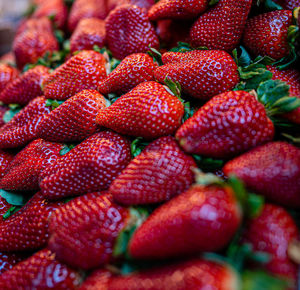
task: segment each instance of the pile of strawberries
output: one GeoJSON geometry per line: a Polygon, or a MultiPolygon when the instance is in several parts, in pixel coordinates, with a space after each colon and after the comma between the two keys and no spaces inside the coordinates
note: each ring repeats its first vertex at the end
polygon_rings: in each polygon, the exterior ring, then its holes
{"type": "Polygon", "coordinates": [[[97,289],[182,290],[207,289],[234,290],[297,289],[300,259],[300,148],[300,82],[299,61],[300,31],[300,0],[159,0],[36,0],[18,27],[11,52],[1,57],[0,64],[0,289],[97,289]]]}

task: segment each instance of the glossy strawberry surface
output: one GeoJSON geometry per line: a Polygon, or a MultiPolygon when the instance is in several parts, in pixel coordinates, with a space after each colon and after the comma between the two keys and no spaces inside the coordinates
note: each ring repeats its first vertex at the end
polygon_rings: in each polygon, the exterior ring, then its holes
{"type": "Polygon", "coordinates": [[[94,271],[93,271],[82,284],[79,289],[82,290],[96,290],[94,289],[101,290],[107,290],[108,288],[108,284],[112,275],[113,274],[109,271],[104,269],[99,269],[94,271]]]}
{"type": "Polygon", "coordinates": [[[0,92],[14,79],[18,76],[19,73],[17,69],[7,64],[1,63],[0,64],[0,92]]]}
{"type": "Polygon", "coordinates": [[[12,205],[7,202],[6,199],[1,196],[0,199],[0,222],[1,220],[0,224],[3,220],[2,216],[10,209],[12,205]]]}
{"type": "Polygon", "coordinates": [[[2,178],[7,168],[13,159],[14,157],[14,155],[8,152],[1,150],[0,151],[0,178],[2,178]]]}
{"type": "Polygon", "coordinates": [[[283,9],[287,9],[292,10],[297,7],[300,7],[300,0],[275,0],[273,1],[280,5],[283,9]]]}
{"type": "Polygon", "coordinates": [[[26,256],[24,254],[8,253],[0,252],[0,275],[9,270],[15,265],[25,259],[26,256]]]}
{"type": "Polygon", "coordinates": [[[9,110],[9,107],[5,105],[0,105],[0,128],[4,125],[5,125],[4,117],[6,112],[9,110]]]}
{"type": "Polygon", "coordinates": [[[155,4],[155,0],[107,0],[107,8],[109,12],[119,6],[126,4],[130,4],[135,5],[141,8],[148,10],[155,4]]]}

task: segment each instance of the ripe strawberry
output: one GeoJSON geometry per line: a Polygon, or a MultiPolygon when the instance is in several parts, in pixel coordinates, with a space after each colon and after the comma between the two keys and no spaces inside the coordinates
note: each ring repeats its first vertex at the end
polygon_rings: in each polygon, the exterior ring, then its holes
{"type": "Polygon", "coordinates": [[[204,289],[233,290],[240,289],[239,280],[237,273],[232,268],[225,264],[197,258],[186,261],[179,262],[135,273],[125,276],[120,276],[111,278],[108,289],[116,289],[121,290],[125,289],[138,290],[158,290],[171,289],[175,290],[190,289],[204,289]]]}
{"type": "Polygon", "coordinates": [[[95,90],[83,90],[63,103],[44,118],[37,126],[38,136],[43,139],[55,142],[69,142],[80,141],[95,133],[97,129],[95,121],[98,112],[105,107],[105,98],[95,90]]]}
{"type": "Polygon", "coordinates": [[[0,129],[4,124],[5,126],[5,122],[3,118],[4,118],[5,114],[9,109],[9,107],[4,105],[0,105],[0,129]]]}
{"type": "Polygon", "coordinates": [[[217,5],[199,17],[192,27],[190,33],[191,44],[195,47],[205,46],[211,49],[219,49],[231,52],[239,44],[251,6],[252,2],[251,0],[242,0],[238,1],[232,0],[220,0],[217,5]]]}
{"type": "Polygon", "coordinates": [[[229,91],[214,97],[202,107],[177,130],[176,137],[186,152],[199,154],[217,158],[224,158],[226,159],[230,157],[246,151],[254,147],[272,140],[274,135],[274,126],[271,120],[267,116],[264,106],[258,102],[256,98],[250,94],[244,91],[229,91]]]}
{"type": "Polygon", "coordinates": [[[300,0],[272,0],[275,2],[280,5],[283,9],[292,10],[297,7],[300,7],[300,0]]]}
{"type": "Polygon", "coordinates": [[[24,260],[25,256],[23,254],[9,253],[0,252],[0,275],[9,270],[15,265],[23,260],[24,260]]]}
{"type": "Polygon", "coordinates": [[[7,168],[13,159],[14,157],[14,155],[10,153],[0,150],[0,178],[2,178],[7,168]]]}
{"type": "Polygon", "coordinates": [[[136,54],[132,54],[128,56],[108,75],[106,79],[105,79],[99,83],[98,88],[99,92],[105,95],[109,93],[113,93],[122,94],[126,93],[142,82],[154,80],[154,71],[157,67],[157,65],[149,55],[142,53],[138,53],[136,54]]]}
{"type": "Polygon", "coordinates": [[[34,254],[26,260],[19,263],[10,270],[0,276],[0,288],[9,290],[22,289],[77,289],[82,280],[82,274],[57,261],[54,254],[49,249],[44,249],[34,254]]]}
{"type": "Polygon", "coordinates": [[[108,188],[110,184],[128,164],[131,158],[130,145],[127,139],[115,133],[107,131],[104,131],[93,135],[84,141],[54,163],[47,171],[46,175],[42,176],[42,180],[40,184],[41,189],[44,196],[51,199],[57,199],[68,196],[79,195],[100,190],[104,190],[108,188]]]}
{"type": "Polygon", "coordinates": [[[106,19],[106,35],[108,46],[115,58],[122,59],[133,53],[146,52],[149,50],[149,46],[157,49],[159,45],[159,41],[154,28],[143,9],[130,4],[118,7],[111,12],[106,19]]]}
{"type": "Polygon", "coordinates": [[[96,123],[101,126],[108,128],[125,135],[135,136],[139,136],[150,139],[158,138],[158,137],[171,134],[180,126],[184,111],[184,106],[178,98],[170,94],[164,86],[151,80],[150,82],[145,82],[140,84],[128,93],[122,96],[114,103],[109,107],[99,112],[96,119],[96,123]]]}
{"type": "Polygon", "coordinates": [[[0,181],[0,187],[6,190],[19,191],[33,191],[39,189],[39,182],[38,178],[42,171],[55,162],[60,157],[59,151],[63,148],[62,144],[48,142],[41,139],[37,139],[29,144],[21,151],[17,154],[13,160],[8,166],[3,177],[0,181]]]}
{"type": "Polygon", "coordinates": [[[0,57],[0,62],[6,64],[15,65],[16,63],[15,56],[13,52],[11,51],[5,54],[0,57]]]}
{"type": "Polygon", "coordinates": [[[193,158],[185,154],[179,147],[173,137],[169,136],[167,137],[162,137],[151,143],[135,158],[129,164],[113,182],[110,187],[109,191],[117,202],[128,205],[156,203],[168,200],[174,196],[188,189],[194,181],[194,174],[191,169],[197,166],[193,158]]]}
{"type": "Polygon", "coordinates": [[[46,245],[48,238],[48,220],[53,211],[57,209],[62,203],[51,203],[42,197],[41,193],[37,193],[18,211],[0,224],[0,251],[20,251],[38,249],[46,245]]]}
{"type": "Polygon", "coordinates": [[[105,46],[106,42],[105,24],[104,20],[99,19],[95,18],[90,18],[86,19],[82,19],[78,24],[71,37],[70,42],[70,46],[71,52],[93,49],[94,44],[100,47],[105,46]]]}
{"type": "Polygon", "coordinates": [[[5,87],[13,80],[17,77],[19,73],[18,70],[10,65],[2,63],[0,63],[0,92],[2,92],[5,87]]]}
{"type": "Polygon", "coordinates": [[[101,290],[107,290],[108,288],[108,283],[109,283],[112,276],[112,274],[110,271],[103,269],[98,269],[91,273],[87,278],[82,284],[79,289],[80,290],[96,290],[94,289],[101,290]]]}
{"type": "Polygon", "coordinates": [[[226,175],[234,174],[238,177],[252,190],[267,197],[269,199],[282,205],[299,208],[300,206],[300,149],[290,144],[283,142],[272,142],[262,146],[257,147],[246,153],[230,161],[224,166],[223,170],[226,175]]]}
{"type": "Polygon", "coordinates": [[[112,254],[116,238],[126,223],[129,217],[129,210],[113,203],[111,194],[91,193],[72,200],[59,209],[50,221],[50,228],[51,236],[49,242],[49,247],[56,255],[59,260],[70,265],[84,269],[94,268],[105,264],[112,260],[112,254]]]}
{"type": "Polygon", "coordinates": [[[155,4],[155,0],[107,0],[107,8],[108,12],[109,12],[119,6],[126,4],[130,4],[135,5],[141,8],[148,10],[155,4]]]}
{"type": "Polygon", "coordinates": [[[50,108],[46,106],[46,99],[43,97],[38,97],[33,100],[6,124],[0,128],[0,148],[15,148],[24,146],[33,140],[37,138],[37,124],[50,112],[50,108]]]}
{"type": "Polygon", "coordinates": [[[154,21],[162,19],[192,19],[207,10],[209,1],[205,0],[194,0],[190,1],[186,0],[182,1],[178,0],[161,0],[150,8],[148,14],[150,21],[154,21]]]}
{"type": "Polygon", "coordinates": [[[100,53],[93,51],[82,51],[72,57],[66,62],[55,70],[48,78],[44,80],[43,85],[43,90],[46,97],[51,99],[64,100],[85,89],[96,89],[99,82],[106,77],[105,59],[100,53]]]}
{"type": "Polygon", "coordinates": [[[179,82],[182,88],[184,93],[188,94],[196,98],[204,99],[208,99],[216,95],[234,88],[239,81],[238,68],[232,57],[226,51],[217,51],[213,50],[209,51],[205,50],[200,50],[183,53],[174,53],[170,52],[163,55],[162,59],[166,64],[157,68],[154,74],[156,79],[160,82],[164,82],[166,78],[179,82]],[[166,60],[172,58],[173,60],[166,63],[166,60]]]}
{"type": "MultiPolygon", "coordinates": [[[[9,208],[11,208],[11,204],[8,203],[4,198],[0,196],[0,224],[2,221],[2,216],[6,213],[9,208]]],[[[1,267],[0,265],[0,269],[1,271],[1,267]]]]}
{"type": "Polygon", "coordinates": [[[230,241],[240,225],[241,219],[241,210],[232,190],[229,186],[222,186],[212,185],[208,186],[198,185],[194,185],[190,189],[157,208],[139,228],[134,233],[130,241],[128,250],[130,255],[134,258],[139,259],[162,259],[193,254],[205,251],[216,251],[222,249],[230,241]]]}
{"type": "Polygon", "coordinates": [[[273,58],[277,60],[282,58],[288,55],[290,51],[290,47],[288,43],[287,35],[289,26],[292,25],[292,11],[288,10],[278,10],[276,11],[268,12],[254,17],[248,20],[246,26],[243,38],[243,41],[246,47],[255,55],[268,56],[273,58]]]}

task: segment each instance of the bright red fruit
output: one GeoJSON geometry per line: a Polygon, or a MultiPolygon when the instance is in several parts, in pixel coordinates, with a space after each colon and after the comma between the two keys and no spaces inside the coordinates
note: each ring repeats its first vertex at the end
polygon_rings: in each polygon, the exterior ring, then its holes
{"type": "Polygon", "coordinates": [[[0,63],[0,92],[13,80],[19,75],[19,74],[18,70],[10,65],[2,63],[0,63]]]}
{"type": "Polygon", "coordinates": [[[72,57],[66,62],[55,70],[48,78],[44,80],[43,85],[43,90],[46,97],[47,98],[59,100],[64,100],[85,89],[96,89],[99,82],[106,77],[105,60],[102,54],[91,50],[86,50],[88,51],[83,51],[77,54],[72,57]]]}
{"type": "Polygon", "coordinates": [[[214,97],[202,107],[177,130],[176,137],[186,152],[199,154],[217,158],[223,158],[227,159],[231,156],[237,155],[257,146],[272,140],[274,135],[274,126],[271,120],[267,116],[264,106],[252,95],[244,91],[229,91],[214,97]]]}
{"type": "Polygon", "coordinates": [[[95,121],[98,112],[106,106],[104,97],[95,90],[83,90],[63,103],[44,118],[37,126],[38,136],[43,139],[55,142],[69,142],[80,141],[95,133],[97,129],[95,121]]]}
{"type": "Polygon", "coordinates": [[[223,169],[224,172],[227,176],[233,174],[240,178],[244,182],[247,187],[256,192],[265,196],[270,200],[286,206],[300,208],[300,149],[290,144],[283,142],[272,142],[262,146],[257,147],[246,153],[228,162],[223,169]]]}
{"type": "Polygon", "coordinates": [[[7,168],[13,159],[14,157],[14,155],[10,153],[6,152],[2,150],[0,150],[0,178],[2,178],[7,168]]]}
{"type": "Polygon", "coordinates": [[[241,211],[238,203],[231,188],[227,186],[222,187],[214,185],[208,186],[194,185],[187,191],[172,199],[155,210],[148,218],[134,233],[130,241],[128,250],[130,255],[134,258],[139,259],[161,259],[170,258],[207,251],[216,251],[222,249],[230,241],[240,225],[241,219],[241,211]]]}
{"type": "Polygon", "coordinates": [[[0,186],[2,189],[16,191],[33,191],[39,189],[39,176],[46,168],[52,164],[60,157],[61,157],[59,153],[63,146],[62,144],[48,142],[41,139],[37,139],[28,145],[14,157],[13,161],[8,165],[4,175],[0,182],[0,186]]]}
{"type": "Polygon", "coordinates": [[[9,209],[10,208],[13,206],[7,202],[6,199],[4,199],[1,195],[0,197],[0,224],[3,220],[2,217],[9,209]]]}
{"type": "Polygon", "coordinates": [[[130,145],[129,141],[123,137],[115,133],[107,131],[104,131],[93,135],[84,141],[54,163],[47,171],[40,184],[41,189],[44,196],[51,199],[57,199],[68,196],[79,195],[100,190],[104,190],[108,188],[110,184],[128,164],[131,158],[130,145]]]}
{"type": "Polygon", "coordinates": [[[16,64],[15,57],[14,53],[11,51],[5,54],[0,57],[0,62],[6,64],[14,65],[16,64]]]}
{"type": "Polygon", "coordinates": [[[5,122],[3,118],[4,118],[5,114],[9,109],[9,107],[4,105],[0,105],[0,129],[4,124],[5,126],[5,122]]]}
{"type": "Polygon", "coordinates": [[[107,8],[109,12],[119,6],[126,4],[130,4],[135,5],[141,8],[148,10],[155,4],[155,0],[107,0],[107,8]]]}
{"type": "Polygon", "coordinates": [[[23,254],[9,253],[0,252],[0,275],[9,270],[15,265],[25,259],[25,257],[23,254]]]}
{"type": "Polygon", "coordinates": [[[62,207],[52,218],[50,222],[50,226],[51,236],[49,242],[49,247],[56,255],[59,260],[70,265],[81,268],[86,269],[94,268],[108,263],[112,258],[112,254],[116,238],[125,225],[129,215],[129,210],[113,203],[111,194],[91,193],[72,200],[62,207]]]}
{"type": "Polygon", "coordinates": [[[184,111],[184,106],[178,98],[168,92],[164,86],[156,82],[151,81],[149,82],[145,82],[140,84],[128,93],[120,97],[119,99],[106,109],[100,111],[96,119],[96,123],[101,126],[108,128],[125,135],[136,136],[140,136],[145,138],[152,139],[162,136],[172,134],[180,126],[184,111]]]}
{"type": "Polygon", "coordinates": [[[57,261],[54,254],[49,249],[44,249],[34,254],[26,260],[19,263],[10,270],[0,276],[0,288],[9,290],[22,289],[77,289],[82,281],[82,274],[57,261]]]}
{"type": "Polygon", "coordinates": [[[292,10],[297,7],[300,7],[300,0],[272,0],[275,2],[280,5],[283,9],[287,9],[292,10]]]}
{"type": "Polygon", "coordinates": [[[136,54],[132,54],[128,56],[108,75],[106,79],[105,79],[99,83],[98,88],[99,92],[105,95],[109,93],[113,93],[122,94],[126,93],[142,82],[154,80],[154,71],[158,66],[149,55],[142,53],[138,53],[136,54]]]}
{"type": "Polygon", "coordinates": [[[215,6],[199,17],[192,27],[190,33],[191,44],[195,47],[205,46],[210,49],[221,49],[230,52],[238,45],[243,33],[247,18],[251,8],[252,0],[242,0],[238,1],[232,0],[220,0],[215,6]]]}
{"type": "Polygon", "coordinates": [[[49,69],[43,66],[39,65],[29,70],[23,74],[13,80],[4,88],[0,94],[0,101],[6,104],[15,104],[26,105],[30,101],[35,98],[42,95],[43,93],[41,89],[41,84],[43,80],[49,76],[49,69]]]}
{"type": "Polygon", "coordinates": [[[108,284],[112,275],[113,274],[109,271],[104,269],[98,269],[91,273],[87,278],[82,284],[79,289],[80,290],[107,290],[108,288],[108,284]]]}
{"type": "Polygon", "coordinates": [[[151,143],[135,158],[129,164],[113,182],[110,187],[109,191],[117,202],[128,205],[156,203],[168,200],[174,196],[188,189],[194,181],[194,175],[192,168],[198,167],[192,157],[185,154],[179,147],[173,137],[168,137],[162,137],[151,143]]]}
{"type": "Polygon", "coordinates": [[[146,52],[149,50],[149,46],[157,49],[159,45],[159,41],[154,28],[150,22],[147,15],[143,9],[133,5],[123,5],[113,10],[106,19],[106,35],[108,46],[115,58],[121,59],[133,53],[146,52]]]}

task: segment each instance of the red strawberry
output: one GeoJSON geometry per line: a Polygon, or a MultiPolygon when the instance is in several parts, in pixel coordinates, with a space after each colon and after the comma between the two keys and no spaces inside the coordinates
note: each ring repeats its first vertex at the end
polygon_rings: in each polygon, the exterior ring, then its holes
{"type": "Polygon", "coordinates": [[[94,289],[101,290],[107,290],[108,288],[108,284],[112,275],[112,273],[107,270],[103,269],[98,269],[91,273],[87,278],[82,284],[79,289],[80,290],[96,290],[94,289]]]}
{"type": "Polygon", "coordinates": [[[85,89],[96,89],[99,82],[106,77],[105,59],[100,53],[93,51],[82,51],[69,59],[69,60],[55,70],[48,78],[44,80],[43,85],[43,90],[46,97],[51,99],[64,100],[85,89]]]}
{"type": "Polygon", "coordinates": [[[10,65],[2,63],[0,63],[0,92],[13,80],[17,77],[19,73],[18,70],[10,65]]]}
{"type": "MultiPolygon", "coordinates": [[[[0,196],[0,223],[2,223],[2,216],[11,208],[11,204],[8,203],[4,198],[0,196]]],[[[1,271],[1,267],[0,265],[0,269],[1,271]]]]}
{"type": "Polygon", "coordinates": [[[171,134],[180,126],[184,111],[184,107],[178,98],[170,94],[164,86],[151,80],[150,82],[145,82],[140,84],[128,93],[122,96],[108,108],[101,110],[97,116],[96,121],[98,125],[109,128],[124,135],[136,136],[140,136],[145,138],[152,139],[162,136],[171,134]]]}
{"type": "Polygon", "coordinates": [[[22,254],[8,253],[0,252],[0,275],[9,270],[15,265],[23,260],[24,260],[25,256],[22,254]]]}
{"type": "Polygon", "coordinates": [[[126,223],[129,217],[129,210],[113,203],[111,194],[91,193],[72,200],[65,205],[51,218],[50,225],[51,236],[49,242],[49,247],[56,255],[59,260],[73,266],[88,269],[100,266],[105,264],[112,260],[112,254],[116,238],[126,223]]]}
{"type": "Polygon", "coordinates": [[[107,0],[107,6],[108,12],[109,12],[119,6],[126,4],[130,4],[135,5],[141,8],[148,10],[155,4],[155,0],[107,0]]]}
{"type": "Polygon", "coordinates": [[[43,97],[38,97],[33,100],[6,124],[0,128],[0,148],[13,148],[25,146],[27,144],[31,141],[37,138],[37,124],[50,112],[50,108],[46,106],[46,99],[43,97]]]}
{"type": "Polygon", "coordinates": [[[99,83],[98,89],[101,93],[105,95],[109,93],[114,93],[121,94],[126,93],[142,82],[154,80],[154,71],[157,67],[157,65],[149,55],[142,53],[138,53],[136,54],[132,54],[128,56],[108,75],[106,79],[105,79],[99,83]]]}
{"type": "Polygon", "coordinates": [[[10,270],[0,276],[0,288],[8,290],[23,289],[77,289],[82,280],[82,274],[57,261],[54,254],[49,249],[44,249],[34,254],[26,260],[19,263],[10,270]]]}
{"type": "Polygon", "coordinates": [[[188,94],[196,98],[204,99],[208,99],[216,95],[234,88],[239,81],[238,68],[232,57],[226,51],[214,51],[200,50],[184,53],[165,53],[162,58],[165,64],[156,69],[155,73],[155,77],[159,82],[163,82],[167,78],[180,83],[184,93],[188,94]],[[173,57],[173,61],[165,61],[173,57]]]}
{"type": "Polygon", "coordinates": [[[225,264],[217,262],[197,258],[191,260],[162,266],[149,270],[145,270],[138,273],[134,273],[127,276],[112,277],[108,289],[115,290],[123,290],[127,289],[134,290],[160,290],[171,289],[175,290],[200,289],[236,290],[240,288],[238,275],[232,268],[225,264]]]}
{"type": "Polygon", "coordinates": [[[55,142],[69,142],[80,141],[95,133],[97,129],[95,121],[98,112],[105,107],[105,98],[95,90],[83,90],[63,103],[44,118],[37,126],[38,136],[43,139],[55,142]]]}
{"type": "Polygon", "coordinates": [[[253,0],[242,0],[238,1],[232,0],[220,0],[217,5],[209,10],[198,18],[198,19],[191,28],[190,35],[191,42],[194,47],[206,46],[210,49],[221,49],[230,52],[238,45],[242,35],[251,6],[253,0]]]}
{"type": "Polygon", "coordinates": [[[252,190],[267,197],[269,199],[282,205],[293,207],[300,208],[300,149],[294,146],[284,142],[272,142],[262,146],[257,147],[246,153],[228,162],[225,166],[223,170],[226,175],[234,174],[238,177],[252,190]]]}
{"type": "MultiPolygon", "coordinates": [[[[0,150],[0,178],[2,178],[7,168],[13,159],[14,157],[14,155],[10,153],[0,150]]],[[[0,181],[1,183],[1,179],[0,181]]]]}
{"type": "Polygon", "coordinates": [[[46,245],[48,238],[48,220],[53,211],[57,209],[62,203],[51,203],[43,198],[41,194],[37,193],[25,204],[26,205],[0,224],[0,251],[20,251],[38,249],[46,245]]]}
{"type": "Polygon", "coordinates": [[[135,158],[129,164],[113,182],[110,187],[109,191],[117,202],[128,205],[155,203],[171,199],[174,196],[188,189],[194,181],[194,174],[191,169],[197,167],[193,158],[181,151],[174,138],[169,136],[160,138],[150,144],[135,158]]]}
{"type": "Polygon", "coordinates": [[[280,5],[283,9],[292,10],[297,7],[300,7],[300,0],[272,0],[275,2],[280,5]]]}
{"type": "Polygon", "coordinates": [[[146,52],[149,50],[149,46],[157,49],[159,45],[159,41],[154,28],[143,9],[133,5],[123,5],[113,10],[106,19],[106,35],[108,46],[115,58],[121,59],[133,53],[146,52]]]}
{"type": "Polygon", "coordinates": [[[198,185],[194,185],[187,191],[172,199],[155,210],[148,218],[134,233],[129,244],[129,252],[132,257],[138,259],[161,259],[170,258],[198,253],[204,251],[216,251],[223,248],[230,241],[240,225],[241,219],[241,210],[232,190],[230,186],[222,186],[212,185],[208,186],[198,185]]]}
{"type": "Polygon", "coordinates": [[[38,178],[42,171],[52,164],[60,157],[61,157],[59,153],[63,146],[62,144],[48,142],[41,139],[37,139],[29,144],[21,151],[17,154],[13,160],[8,166],[3,177],[0,181],[0,187],[6,190],[19,191],[33,191],[39,189],[39,182],[38,178]]]}
{"type": "Polygon", "coordinates": [[[227,159],[231,156],[239,154],[259,145],[272,140],[274,135],[274,126],[271,120],[267,116],[264,106],[252,95],[244,91],[229,91],[214,97],[202,107],[177,130],[176,137],[186,152],[199,154],[217,158],[223,158],[227,159]]]}
{"type": "Polygon", "coordinates": [[[0,101],[6,104],[16,104],[25,105],[33,99],[43,94],[41,88],[41,84],[43,80],[49,76],[49,69],[43,66],[37,66],[27,71],[21,75],[17,78],[10,82],[0,94],[0,101]]]}
{"type": "Polygon", "coordinates": [[[4,118],[5,114],[9,109],[9,107],[2,105],[0,105],[0,129],[4,124],[5,126],[5,122],[3,118],[4,118]]]}
{"type": "Polygon", "coordinates": [[[9,52],[5,54],[0,57],[0,62],[6,64],[14,65],[16,64],[15,57],[14,53],[12,52],[13,51],[9,52]]]}
{"type": "Polygon", "coordinates": [[[131,159],[130,146],[128,140],[113,132],[105,131],[93,135],[84,141],[54,163],[47,171],[46,175],[42,176],[42,180],[40,184],[43,195],[51,199],[57,199],[68,196],[75,195],[79,195],[90,192],[107,189],[112,181],[127,165],[131,159]]]}
{"type": "Polygon", "coordinates": [[[161,19],[192,19],[205,11],[208,7],[208,0],[194,0],[190,1],[186,0],[182,1],[183,0],[162,0],[152,6],[148,13],[149,19],[155,21],[161,19]]]}
{"type": "Polygon", "coordinates": [[[105,24],[104,20],[99,19],[95,18],[89,18],[87,19],[82,19],[78,24],[72,35],[70,40],[70,44],[71,52],[93,49],[93,46],[96,45],[102,47],[106,44],[105,24]]]}
{"type": "Polygon", "coordinates": [[[269,56],[277,60],[282,58],[288,55],[290,51],[290,47],[288,43],[287,35],[289,26],[292,25],[292,11],[288,10],[278,10],[276,11],[268,12],[254,17],[248,20],[243,37],[243,41],[246,47],[255,55],[269,56]]]}

